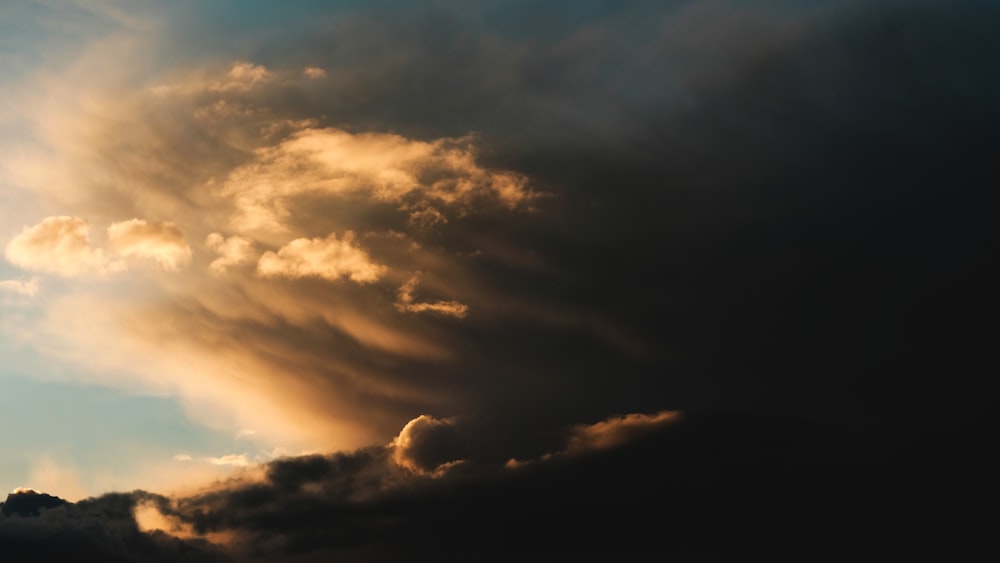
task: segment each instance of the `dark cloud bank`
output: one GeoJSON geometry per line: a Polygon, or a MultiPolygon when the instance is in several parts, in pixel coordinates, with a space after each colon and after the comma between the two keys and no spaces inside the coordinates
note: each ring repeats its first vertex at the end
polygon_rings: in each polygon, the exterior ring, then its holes
{"type": "Polygon", "coordinates": [[[436,477],[409,474],[383,448],[273,461],[263,482],[230,484],[199,496],[171,500],[148,492],[115,494],[0,521],[0,545],[14,557],[91,553],[112,561],[233,560],[347,561],[633,559],[648,555],[694,561],[751,557],[805,560],[881,560],[924,554],[963,559],[987,547],[990,534],[979,512],[994,495],[988,451],[995,396],[985,391],[994,366],[989,327],[996,313],[995,278],[987,269],[996,254],[996,132],[1000,129],[999,10],[988,2],[885,2],[826,12],[761,17],[730,28],[722,4],[690,16],[706,35],[671,34],[657,3],[637,3],[602,20],[558,24],[559,17],[521,15],[527,27],[502,18],[481,20],[472,34],[467,13],[442,11],[414,19],[356,17],[353,29],[387,32],[306,36],[307,51],[372,57],[405,52],[384,83],[361,72],[351,93],[289,92],[305,115],[350,116],[355,127],[432,136],[480,131],[491,150],[484,158],[527,175],[551,190],[550,213],[492,220],[487,217],[442,226],[441,244],[457,248],[465,241],[534,249],[558,275],[545,275],[498,260],[482,264],[481,277],[532,305],[586,310],[621,324],[620,337],[590,330],[583,316],[576,333],[557,323],[468,324],[462,342],[473,357],[429,383],[459,389],[471,378],[462,455],[447,456],[457,437],[443,432],[423,460],[466,459],[436,477]],[[617,448],[580,455],[541,456],[564,447],[559,428],[616,414],[681,409],[686,417],[617,448]],[[234,549],[138,531],[129,511],[144,500],[199,532],[237,532],[234,549]],[[510,457],[532,463],[505,468],[510,457]]]}
{"type": "MultiPolygon", "coordinates": [[[[387,448],[282,459],[268,464],[266,480],[231,482],[209,492],[173,500],[147,492],[118,493],[40,510],[37,516],[6,515],[0,522],[0,542],[12,560],[89,554],[107,561],[482,561],[631,560],[653,557],[685,561],[725,561],[745,557],[772,560],[881,560],[912,556],[971,557],[986,547],[990,531],[978,511],[985,509],[982,486],[992,471],[982,448],[987,433],[972,427],[968,433],[941,432],[890,450],[860,434],[843,433],[781,417],[689,416],[648,429],[612,449],[566,450],[513,467],[485,465],[469,460],[436,477],[414,474],[392,462],[387,448]],[[176,523],[200,533],[236,532],[226,548],[198,540],[184,540],[159,532],[140,532],[130,514],[140,504],[156,506],[176,523]]],[[[9,496],[6,504],[24,508],[23,494],[9,496]]]]}

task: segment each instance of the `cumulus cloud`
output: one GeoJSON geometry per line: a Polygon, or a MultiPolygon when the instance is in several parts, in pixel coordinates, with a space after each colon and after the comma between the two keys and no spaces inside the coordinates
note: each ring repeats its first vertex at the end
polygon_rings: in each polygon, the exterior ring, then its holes
{"type": "Polygon", "coordinates": [[[81,218],[68,216],[54,216],[43,219],[38,225],[25,228],[8,243],[5,250],[5,256],[12,263],[27,270],[55,274],[66,277],[93,274],[102,274],[111,271],[121,270],[124,266],[119,262],[111,262],[102,249],[92,247],[89,234],[90,228],[87,221],[81,218]]]}
{"type": "Polygon", "coordinates": [[[214,232],[208,235],[205,242],[206,246],[218,255],[209,265],[212,270],[223,272],[229,267],[248,263],[253,261],[255,256],[252,241],[239,235],[234,235],[226,237],[220,233],[214,232]]]}
{"type": "Polygon", "coordinates": [[[257,265],[257,274],[263,277],[281,277],[290,278],[315,277],[335,281],[343,276],[359,284],[371,283],[378,280],[388,269],[384,266],[373,262],[367,252],[355,244],[356,237],[352,231],[346,231],[339,240],[335,232],[324,238],[302,238],[291,241],[277,252],[267,251],[260,258],[257,265]]]}
{"type": "Polygon", "coordinates": [[[441,473],[453,466],[462,462],[467,453],[468,447],[457,428],[457,420],[448,418],[441,419],[426,415],[421,415],[408,422],[390,444],[393,461],[399,465],[419,474],[432,475],[441,473]]]}
{"type": "Polygon", "coordinates": [[[140,219],[112,223],[108,228],[108,239],[110,249],[120,256],[127,258],[149,259],[157,263],[165,270],[177,270],[189,263],[191,256],[191,249],[185,241],[184,236],[180,229],[172,222],[151,222],[140,219]]]}
{"type": "Polygon", "coordinates": [[[222,190],[236,202],[237,214],[233,219],[233,227],[245,231],[258,229],[274,231],[288,230],[287,198],[320,195],[345,198],[361,194],[373,198],[375,202],[392,203],[409,212],[416,222],[433,223],[441,220],[430,216],[432,204],[464,208],[472,206],[477,200],[496,201],[511,209],[526,205],[533,198],[526,176],[512,172],[488,169],[478,164],[474,138],[446,138],[428,141],[410,139],[400,135],[374,132],[354,133],[339,129],[309,127],[296,131],[275,146],[258,148],[254,161],[231,172],[222,190]]]}

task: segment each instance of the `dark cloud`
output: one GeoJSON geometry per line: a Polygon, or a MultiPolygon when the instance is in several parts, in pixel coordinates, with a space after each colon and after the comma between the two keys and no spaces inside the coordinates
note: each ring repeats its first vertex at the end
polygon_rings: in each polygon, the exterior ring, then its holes
{"type": "MultiPolygon", "coordinates": [[[[149,493],[138,491],[131,493],[113,493],[72,503],[63,502],[29,514],[17,514],[25,500],[37,501],[24,496],[10,495],[4,505],[4,518],[0,518],[0,553],[8,560],[54,560],[58,558],[84,558],[118,563],[156,561],[177,561],[220,562],[229,560],[228,556],[216,546],[199,539],[183,540],[161,532],[142,532],[134,519],[134,510],[139,502],[166,503],[168,499],[149,493]],[[16,508],[8,514],[7,507],[13,502],[16,508]]],[[[56,498],[38,492],[34,497],[56,498]]]]}
{"type": "Polygon", "coordinates": [[[655,416],[631,415],[567,429],[553,454],[515,464],[479,464],[477,470],[421,475],[397,466],[388,447],[281,459],[267,464],[264,478],[221,482],[210,491],[172,499],[147,493],[113,494],[46,511],[41,517],[0,519],[0,539],[15,538],[16,554],[66,554],[70,548],[116,561],[308,561],[553,560],[599,558],[667,557],[684,561],[720,561],[738,557],[765,557],[774,560],[840,560],[844,557],[880,558],[924,554],[972,555],[991,538],[974,509],[966,508],[995,467],[984,449],[965,448],[987,438],[990,418],[887,447],[884,438],[788,417],[714,414],[684,416],[662,425],[655,416]],[[131,514],[143,502],[151,505],[179,525],[230,539],[225,547],[193,539],[184,540],[159,532],[140,532],[131,514]],[[613,427],[632,437],[583,453],[573,442],[587,428],[596,433],[613,427]],[[33,535],[24,531],[37,522],[33,535]]]}
{"type": "MultiPolygon", "coordinates": [[[[535,37],[528,55],[512,64],[514,75],[540,64],[548,81],[519,80],[496,101],[475,88],[486,78],[469,76],[454,89],[492,103],[447,103],[451,122],[479,129],[493,158],[549,187],[553,196],[536,215],[474,216],[441,226],[439,243],[448,248],[517,248],[521,263],[485,249],[470,275],[477,285],[514,298],[497,302],[539,313],[530,322],[497,315],[487,327],[474,322],[494,311],[475,301],[459,347],[477,351],[445,385],[463,392],[499,433],[510,430],[506,409],[518,404],[527,425],[597,416],[602,409],[639,410],[730,407],[828,417],[856,424],[887,423],[926,409],[980,410],[989,397],[967,391],[983,381],[976,364],[989,361],[984,335],[971,320],[985,321],[995,304],[986,267],[997,239],[989,228],[996,195],[989,187],[999,84],[991,71],[998,11],[984,2],[859,5],[783,18],[759,12],[752,31],[726,38],[726,47],[712,51],[718,36],[708,33],[683,44],[712,70],[676,68],[668,50],[624,63],[624,44],[666,49],[648,26],[625,38],[613,20],[602,27],[609,39],[590,46],[618,65],[637,65],[612,86],[605,74],[574,75],[574,64],[588,59],[585,52],[562,51],[568,59],[550,63],[566,36],[535,37]],[[533,110],[533,101],[548,96],[553,103],[546,111],[533,110]],[[581,130],[607,115],[616,116],[587,135],[581,130]],[[630,354],[623,340],[652,355],[630,354]],[[680,80],[682,94],[675,95],[670,79],[680,80]],[[646,91],[648,97],[630,101],[633,91],[646,91]],[[529,267],[535,257],[546,269],[529,267]]],[[[473,59],[478,48],[447,28],[435,32],[438,42],[416,41],[435,52],[406,51],[428,65],[439,62],[455,72],[427,73],[437,77],[494,70],[497,65],[449,61],[445,45],[473,59]]],[[[437,95],[411,99],[431,106],[390,116],[396,128],[451,123],[434,112],[436,101],[453,94],[447,87],[426,86],[437,95]]],[[[360,108],[362,117],[402,107],[380,99],[378,86],[360,82],[381,102],[360,108]]],[[[729,24],[727,6],[698,19],[705,26],[729,24]]],[[[499,53],[511,54],[515,39],[497,32],[499,53]]],[[[418,63],[399,72],[423,73],[418,63]]]]}
{"type": "Polygon", "coordinates": [[[6,501],[0,504],[0,512],[5,516],[17,515],[22,516],[38,516],[40,512],[66,504],[65,500],[58,497],[39,492],[31,489],[19,489],[7,495],[6,501]]]}
{"type": "Polygon", "coordinates": [[[891,422],[902,412],[941,408],[958,411],[982,401],[964,390],[975,383],[985,341],[965,320],[992,303],[985,266],[996,242],[987,225],[995,198],[988,188],[997,119],[997,80],[991,71],[998,12],[984,2],[884,4],[796,9],[783,5],[739,7],[722,3],[632,4],[614,13],[578,12],[554,4],[543,14],[514,18],[519,11],[430,9],[419,17],[369,17],[364,12],[317,29],[298,47],[329,71],[327,78],[284,94],[288,108],[355,130],[388,130],[418,136],[480,134],[486,159],[525,174],[552,196],[538,202],[538,214],[473,214],[444,223],[420,241],[447,252],[482,253],[450,269],[453,287],[473,287],[468,322],[450,339],[468,357],[422,381],[475,407],[426,406],[438,414],[480,413],[498,433],[513,432],[505,412],[517,404],[526,427],[620,412],[680,408],[740,408],[825,416],[861,424],[891,422]]]}

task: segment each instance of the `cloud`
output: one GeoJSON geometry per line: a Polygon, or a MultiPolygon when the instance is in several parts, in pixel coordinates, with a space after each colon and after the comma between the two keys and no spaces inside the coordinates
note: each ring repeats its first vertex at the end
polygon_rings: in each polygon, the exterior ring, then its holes
{"type": "Polygon", "coordinates": [[[190,260],[191,252],[180,230],[171,222],[153,223],[140,219],[112,223],[107,230],[107,240],[111,252],[92,246],[89,234],[90,226],[85,219],[67,216],[46,217],[39,225],[25,228],[9,242],[6,248],[7,259],[12,263],[25,269],[45,273],[51,273],[66,277],[86,275],[100,275],[127,270],[125,259],[151,259],[166,270],[176,270],[186,265],[190,260]]]}
{"type": "Polygon", "coordinates": [[[367,252],[354,244],[356,235],[351,231],[346,231],[339,240],[334,232],[324,238],[306,239],[302,238],[291,241],[277,252],[267,251],[260,258],[257,265],[257,274],[263,277],[284,277],[289,278],[314,277],[330,280],[346,277],[359,284],[376,282],[386,271],[387,267],[372,262],[367,252]]]}
{"type": "Polygon", "coordinates": [[[468,306],[457,301],[414,302],[413,292],[419,282],[419,275],[415,275],[398,289],[396,307],[401,311],[414,313],[427,312],[432,312],[454,317],[461,318],[465,317],[468,313],[468,306]]]}
{"type": "Polygon", "coordinates": [[[74,556],[106,561],[172,561],[223,562],[232,560],[221,548],[202,539],[181,539],[173,535],[183,530],[169,528],[169,534],[159,527],[142,528],[136,521],[136,512],[141,517],[144,527],[151,524],[149,505],[155,508],[170,505],[167,498],[142,491],[129,493],[112,493],[49,509],[37,516],[0,519],[0,543],[3,547],[4,556],[16,559],[38,559],[51,560],[74,556]]]}
{"type": "MultiPolygon", "coordinates": [[[[48,143],[24,165],[44,205],[103,226],[127,217],[169,217],[192,243],[190,266],[170,281],[151,280],[141,309],[122,290],[112,299],[81,289],[43,304],[40,348],[76,364],[67,372],[86,381],[178,394],[196,420],[229,433],[247,424],[273,443],[324,449],[386,442],[419,413],[446,413],[477,429],[463,453],[402,457],[420,472],[352,456],[291,464],[305,473],[356,464],[378,470],[367,491],[402,473],[416,480],[452,461],[468,460],[443,473],[456,477],[483,459],[539,460],[545,452],[583,452],[529,465],[532,472],[603,456],[611,447],[674,423],[647,414],[608,419],[614,413],[660,413],[663,409],[803,412],[841,424],[915,426],[925,410],[974,413],[993,395],[970,392],[991,344],[966,316],[990,317],[994,280],[982,270],[992,256],[994,195],[980,179],[992,175],[998,83],[990,72],[997,14],[980,3],[832,7],[781,2],[738,7],[729,2],[622,3],[591,11],[559,3],[526,18],[515,4],[489,13],[446,3],[418,18],[356,10],[347,17],[312,18],[294,41],[254,37],[260,62],[243,51],[188,61],[167,46],[131,79],[99,91],[93,82],[123,50],[115,41],[30,92],[72,92],[63,106],[35,110],[48,143]],[[606,421],[576,428],[568,446],[553,437],[577,421],[606,421]],[[323,78],[303,72],[304,62],[327,71],[323,78]]],[[[239,501],[258,512],[230,526],[266,528],[272,489],[248,487],[239,501]]],[[[85,272],[108,266],[84,238],[71,264],[85,272]]],[[[301,497],[327,519],[313,520],[337,530],[339,503],[301,497]]],[[[414,443],[433,435],[458,430],[433,418],[411,428],[414,443]]],[[[50,242],[17,256],[55,266],[50,242]]],[[[520,515],[541,505],[525,493],[502,507],[520,515]]],[[[647,460],[650,470],[634,487],[654,486],[663,464],[647,460]]],[[[269,539],[323,543],[287,528],[269,539]]],[[[573,494],[545,499],[575,499],[595,480],[577,479],[573,494]]],[[[237,51],[245,42],[205,33],[237,51]]],[[[319,480],[289,481],[289,487],[319,488],[319,480]]],[[[364,542],[346,533],[333,541],[364,542]]]]}
{"type": "Polygon", "coordinates": [[[308,78],[313,79],[323,78],[327,75],[326,71],[322,68],[318,67],[308,67],[303,70],[303,74],[308,78]]]}
{"type": "Polygon", "coordinates": [[[108,240],[110,249],[124,258],[136,258],[153,260],[166,270],[177,270],[187,265],[191,257],[191,250],[185,241],[182,231],[172,222],[153,223],[140,219],[112,223],[108,228],[108,240]]]}
{"type": "MultiPolygon", "coordinates": [[[[284,457],[265,463],[255,475],[231,478],[191,492],[170,497],[145,491],[111,493],[39,511],[37,516],[0,518],[0,539],[7,555],[73,552],[132,561],[223,561],[384,560],[388,561],[549,559],[611,557],[717,560],[746,555],[798,560],[806,553],[822,558],[846,556],[860,549],[916,554],[930,550],[975,555],[990,535],[968,539],[978,516],[958,509],[993,474],[984,468],[976,484],[961,481],[990,454],[964,445],[988,439],[991,424],[969,425],[957,433],[946,432],[920,444],[904,444],[866,433],[822,425],[806,418],[717,413],[672,418],[662,413],[629,413],[591,425],[574,425],[570,434],[604,435],[624,431],[586,455],[554,456],[515,468],[479,463],[476,471],[421,472],[402,467],[394,460],[400,450],[393,444],[327,454],[284,457]],[[934,476],[956,485],[946,495],[924,494],[914,498],[915,485],[934,476]],[[843,526],[844,514],[852,515],[848,531],[843,526]],[[900,526],[887,531],[886,518],[900,526]]],[[[425,415],[411,421],[398,435],[413,437],[411,453],[436,451],[423,466],[429,468],[453,455],[441,455],[438,446],[453,442],[451,431],[468,431],[463,422],[425,415]]]]}
{"type": "Polygon", "coordinates": [[[248,466],[250,463],[245,454],[229,454],[223,456],[207,458],[207,462],[213,465],[223,465],[243,467],[248,466]]]}
{"type": "Polygon", "coordinates": [[[39,294],[40,284],[38,278],[34,277],[26,280],[0,280],[0,292],[7,292],[26,297],[33,297],[39,294]]]}
{"type": "Polygon", "coordinates": [[[214,232],[208,235],[205,242],[206,246],[220,256],[211,262],[210,268],[223,273],[229,267],[251,262],[255,259],[252,240],[236,235],[225,237],[220,233],[214,232]]]}
{"type": "Polygon", "coordinates": [[[288,229],[288,199],[321,196],[347,198],[360,195],[372,198],[374,203],[391,203],[425,223],[433,204],[465,209],[482,202],[496,201],[511,209],[525,206],[533,198],[525,176],[512,172],[487,169],[478,164],[474,138],[446,138],[429,141],[410,139],[400,135],[376,132],[352,133],[341,129],[307,127],[295,131],[275,146],[257,148],[254,161],[231,171],[223,187],[223,193],[235,199],[237,211],[232,227],[243,232],[258,230],[281,232],[288,229]]]}
{"type": "Polygon", "coordinates": [[[233,61],[224,72],[218,73],[203,70],[194,73],[181,82],[171,82],[158,84],[151,89],[152,94],[160,96],[179,95],[196,95],[206,93],[221,95],[238,95],[247,93],[265,86],[278,78],[273,72],[262,65],[246,61],[233,61]]]}
{"type": "Polygon", "coordinates": [[[243,61],[237,61],[230,69],[222,81],[214,82],[209,85],[209,90],[247,90],[255,87],[272,79],[274,75],[263,66],[243,61]]]}
{"type": "Polygon", "coordinates": [[[467,447],[456,427],[456,419],[439,419],[426,415],[420,415],[407,423],[390,444],[393,462],[418,474],[438,474],[459,463],[467,456],[467,447]]]}
{"type": "Polygon", "coordinates": [[[73,277],[81,275],[101,274],[122,269],[123,265],[119,262],[112,262],[107,258],[102,250],[93,248],[89,236],[89,225],[84,219],[68,216],[47,217],[35,226],[25,228],[8,243],[4,254],[11,263],[28,270],[46,273],[51,273],[66,277],[73,277]]]}
{"type": "Polygon", "coordinates": [[[582,425],[573,427],[564,452],[571,454],[576,454],[604,450],[620,446],[636,439],[641,436],[655,432],[665,425],[673,424],[681,418],[682,413],[674,411],[664,411],[659,413],[649,414],[631,414],[613,417],[591,425],[582,425]]]}

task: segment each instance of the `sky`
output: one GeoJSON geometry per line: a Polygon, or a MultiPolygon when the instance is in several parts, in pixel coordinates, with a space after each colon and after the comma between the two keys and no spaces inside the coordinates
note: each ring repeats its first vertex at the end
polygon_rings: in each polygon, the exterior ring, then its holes
{"type": "Polygon", "coordinates": [[[89,554],[111,561],[285,561],[560,560],[564,557],[661,555],[684,561],[732,560],[734,555],[833,561],[862,550],[874,559],[938,551],[943,557],[975,553],[987,532],[959,500],[989,498],[988,426],[995,414],[993,337],[996,176],[1000,8],[988,1],[657,1],[195,2],[14,0],[0,7],[0,490],[11,491],[0,513],[0,550],[11,556],[89,554]]]}

